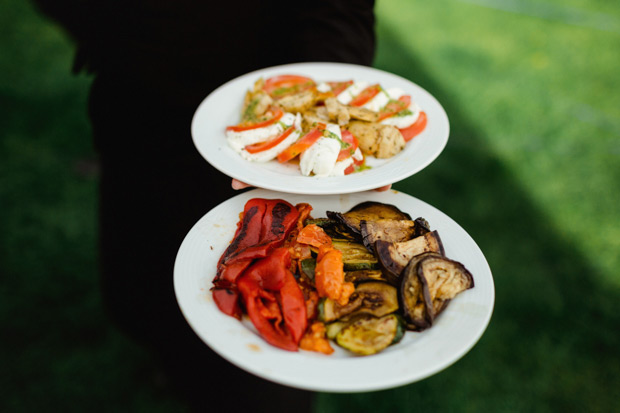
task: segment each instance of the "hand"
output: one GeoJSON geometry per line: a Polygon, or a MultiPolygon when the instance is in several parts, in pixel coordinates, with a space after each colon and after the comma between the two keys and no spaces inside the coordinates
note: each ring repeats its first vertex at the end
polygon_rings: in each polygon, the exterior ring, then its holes
{"type": "MultiPolygon", "coordinates": [[[[233,189],[238,190],[244,189],[253,186],[248,184],[247,184],[236,179],[232,179],[232,181],[231,185],[233,189]]],[[[375,189],[375,191],[382,192],[386,191],[390,189],[392,185],[391,184],[375,189]]]]}

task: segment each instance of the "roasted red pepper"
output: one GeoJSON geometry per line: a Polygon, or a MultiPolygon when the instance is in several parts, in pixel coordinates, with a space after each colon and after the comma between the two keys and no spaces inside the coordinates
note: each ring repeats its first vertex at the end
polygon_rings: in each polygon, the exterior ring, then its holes
{"type": "Polygon", "coordinates": [[[232,242],[220,258],[214,283],[213,293],[214,301],[222,312],[237,318],[241,318],[241,309],[238,302],[239,297],[236,282],[255,259],[267,257],[274,249],[280,247],[296,224],[299,214],[296,208],[284,200],[270,200],[258,198],[253,198],[246,203],[242,217],[238,223],[236,232],[232,242]]]}
{"type": "Polygon", "coordinates": [[[238,288],[241,293],[246,310],[251,321],[263,338],[269,343],[280,348],[291,351],[297,351],[298,344],[307,327],[307,322],[305,302],[303,294],[289,268],[291,264],[290,254],[288,248],[278,248],[265,258],[258,260],[247,269],[237,283],[238,288]]]}
{"type": "Polygon", "coordinates": [[[266,208],[259,226],[256,225],[248,230],[259,232],[259,240],[253,245],[236,251],[225,259],[224,264],[229,265],[237,261],[247,259],[253,259],[266,257],[273,249],[280,247],[293,227],[295,226],[299,213],[295,207],[286,201],[280,200],[262,200],[266,208]]]}

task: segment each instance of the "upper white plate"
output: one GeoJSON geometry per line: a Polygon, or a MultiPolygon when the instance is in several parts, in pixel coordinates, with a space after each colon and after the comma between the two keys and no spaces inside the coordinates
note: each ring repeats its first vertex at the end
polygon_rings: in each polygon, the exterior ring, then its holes
{"type": "Polygon", "coordinates": [[[423,88],[399,76],[369,67],[348,64],[330,63],[300,63],[273,67],[249,73],[228,82],[213,91],[199,106],[193,118],[191,129],[194,142],[201,155],[218,170],[229,176],[257,187],[290,193],[311,194],[334,194],[358,192],[376,188],[402,180],[418,172],[427,166],[441,153],[447,142],[449,134],[448,117],[439,102],[423,88]],[[366,164],[373,168],[357,173],[341,177],[316,178],[301,175],[298,165],[291,163],[281,164],[276,161],[257,163],[245,160],[228,146],[225,134],[225,127],[239,123],[242,104],[245,94],[261,76],[265,78],[280,74],[295,74],[308,76],[317,81],[342,81],[350,79],[378,83],[387,88],[396,87],[405,91],[428,115],[428,124],[424,131],[407,144],[406,148],[394,157],[384,160],[369,157],[366,164]]]}
{"type": "Polygon", "coordinates": [[[358,392],[385,389],[417,381],[440,371],[455,362],[474,346],[488,325],[494,305],[494,286],[490,269],[481,251],[473,240],[457,223],[435,208],[411,196],[395,191],[380,192],[372,191],[347,195],[319,196],[285,194],[259,189],[254,189],[230,199],[210,211],[190,230],[179,249],[174,268],[174,287],[179,305],[187,321],[201,339],[220,355],[241,368],[258,376],[281,384],[309,390],[331,392],[358,392]],[[325,210],[346,211],[358,203],[369,200],[393,204],[414,217],[422,216],[427,219],[432,229],[438,230],[449,258],[462,262],[473,274],[475,287],[458,295],[438,318],[433,327],[421,333],[407,332],[402,341],[375,355],[364,357],[353,356],[334,344],[335,352],[329,356],[308,351],[290,352],[273,347],[261,339],[247,320],[241,322],[220,312],[213,301],[210,289],[219,258],[234,236],[239,214],[248,200],[255,197],[285,199],[294,205],[301,202],[308,202],[314,207],[312,217],[325,217],[325,210]]]}

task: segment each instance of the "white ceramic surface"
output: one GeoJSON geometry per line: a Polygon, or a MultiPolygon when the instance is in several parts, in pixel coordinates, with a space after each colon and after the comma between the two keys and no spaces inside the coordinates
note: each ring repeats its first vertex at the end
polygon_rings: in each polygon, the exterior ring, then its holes
{"type": "MultiPolygon", "coordinates": [[[[189,324],[208,346],[235,365],[262,378],[293,387],[310,390],[332,392],[359,392],[386,389],[418,381],[445,369],[468,352],[481,337],[490,320],[494,304],[494,286],[491,272],[483,253],[463,228],[439,210],[411,196],[395,191],[380,192],[370,191],[352,194],[314,196],[278,193],[261,189],[255,189],[236,196],[208,212],[189,232],[180,247],[174,269],[174,287],[179,305],[189,324]],[[305,202],[313,206],[313,217],[324,217],[327,210],[344,212],[360,202],[371,200],[395,205],[415,218],[420,216],[427,219],[432,229],[438,230],[448,257],[463,263],[473,274],[475,287],[458,295],[438,318],[434,326],[423,332],[407,332],[402,341],[378,354],[364,357],[354,356],[334,344],[335,353],[329,356],[305,351],[289,352],[271,346],[261,339],[247,319],[241,322],[220,312],[213,301],[210,289],[219,258],[233,237],[239,214],[248,200],[255,197],[284,199],[293,204],[305,202]]],[[[203,374],[218,374],[206,370],[203,374]]]]}
{"type": "Polygon", "coordinates": [[[363,66],[335,63],[300,63],[274,67],[252,72],[230,81],[213,91],[197,108],[191,126],[194,143],[201,155],[217,169],[227,175],[257,187],[290,193],[317,194],[336,194],[357,192],[373,189],[400,181],[420,171],[438,157],[447,143],[449,132],[449,123],[447,115],[438,101],[424,89],[404,78],[381,70],[363,66]],[[261,76],[265,78],[280,74],[295,74],[308,76],[317,81],[342,81],[351,79],[379,83],[386,88],[396,87],[405,91],[428,115],[428,124],[424,131],[407,144],[406,148],[394,157],[384,160],[368,157],[367,163],[371,168],[354,174],[338,177],[317,178],[300,175],[298,164],[290,163],[281,164],[276,160],[265,163],[248,162],[227,145],[225,127],[239,123],[242,104],[245,94],[261,76]]]}

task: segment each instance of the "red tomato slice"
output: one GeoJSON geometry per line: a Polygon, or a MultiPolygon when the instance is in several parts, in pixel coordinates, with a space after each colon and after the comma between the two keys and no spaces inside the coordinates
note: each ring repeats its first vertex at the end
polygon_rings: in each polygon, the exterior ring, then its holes
{"type": "Polygon", "coordinates": [[[249,124],[243,124],[232,126],[226,128],[227,131],[232,131],[239,132],[254,129],[265,127],[270,125],[278,121],[282,117],[284,113],[281,108],[277,107],[273,107],[269,110],[273,113],[272,117],[263,121],[249,124]]]}
{"type": "Polygon", "coordinates": [[[348,80],[350,81],[336,82],[327,82],[327,83],[331,88],[331,92],[336,96],[343,92],[348,87],[353,84],[353,80],[348,80]]]}
{"type": "Polygon", "coordinates": [[[295,75],[279,75],[267,79],[263,87],[263,90],[268,93],[271,97],[278,98],[293,94],[298,93],[311,88],[315,86],[315,82],[311,78],[295,75]]]}
{"type": "Polygon", "coordinates": [[[368,87],[358,94],[349,104],[351,106],[355,106],[357,107],[362,106],[368,102],[378,94],[381,90],[380,84],[376,84],[368,87]]]}
{"type": "Polygon", "coordinates": [[[278,161],[282,163],[286,162],[294,158],[306,150],[316,142],[322,136],[325,125],[319,123],[319,127],[313,129],[305,135],[292,145],[286,149],[277,156],[278,161]]]}
{"type": "Polygon", "coordinates": [[[415,123],[408,127],[400,130],[401,134],[402,134],[405,141],[407,142],[409,141],[422,132],[425,128],[427,124],[427,116],[425,112],[421,111],[418,118],[415,123]]]}
{"type": "Polygon", "coordinates": [[[365,157],[362,153],[362,159],[358,160],[357,159],[353,159],[353,163],[348,167],[345,169],[344,174],[347,175],[352,173],[356,171],[360,166],[364,165],[365,161],[365,157]]]}
{"type": "Polygon", "coordinates": [[[341,161],[348,158],[352,156],[359,145],[357,140],[351,132],[347,130],[343,130],[341,133],[342,139],[343,142],[349,145],[345,148],[341,149],[338,156],[337,161],[341,161]]]}
{"type": "Polygon", "coordinates": [[[403,95],[397,100],[391,100],[385,107],[380,110],[379,115],[379,121],[392,116],[408,108],[411,103],[411,97],[408,95],[403,95]]]}
{"type": "Polygon", "coordinates": [[[274,137],[266,141],[246,146],[245,150],[250,153],[253,154],[268,150],[276,146],[282,142],[296,129],[293,125],[287,129],[281,134],[274,137]]]}

